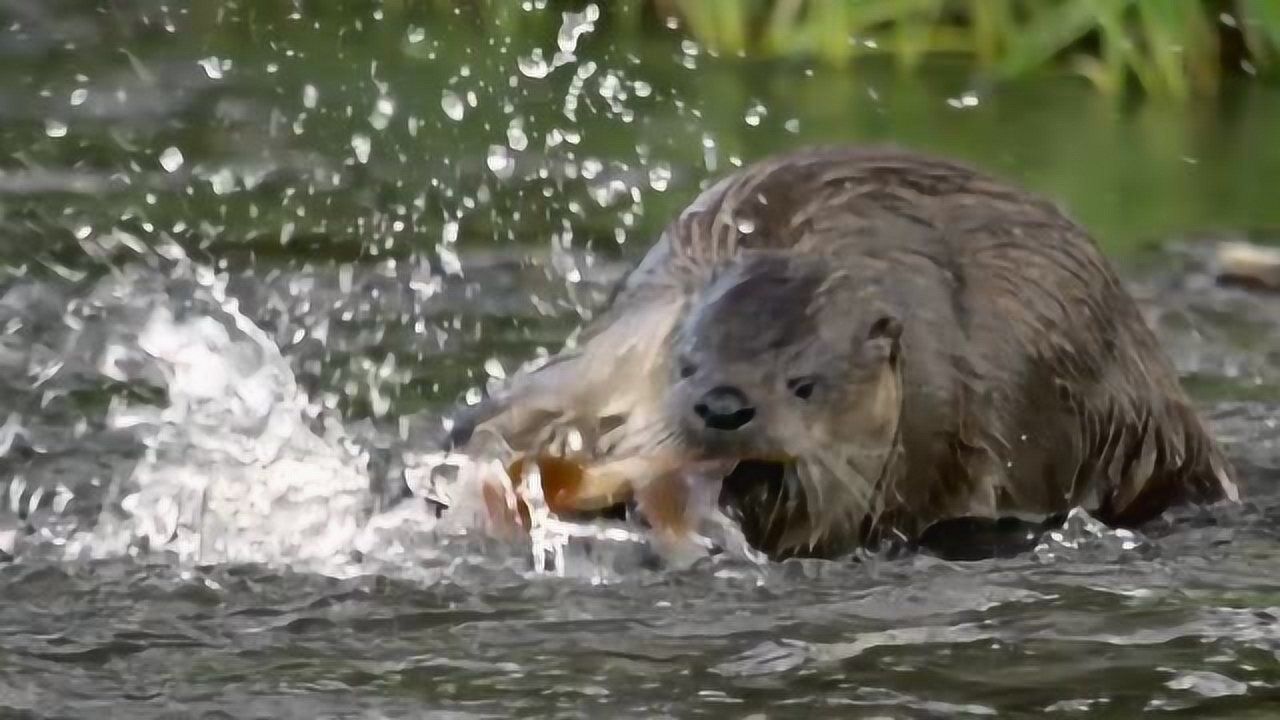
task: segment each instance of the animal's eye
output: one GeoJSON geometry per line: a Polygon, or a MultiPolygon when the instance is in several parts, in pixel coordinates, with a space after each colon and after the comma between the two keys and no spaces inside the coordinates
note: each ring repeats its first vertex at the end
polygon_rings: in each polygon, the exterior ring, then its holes
{"type": "Polygon", "coordinates": [[[816,384],[816,379],[810,375],[804,377],[792,378],[787,381],[787,387],[796,397],[806,401],[813,395],[816,384]]]}
{"type": "Polygon", "coordinates": [[[687,379],[696,373],[697,367],[691,362],[683,359],[679,361],[678,371],[680,379],[687,379]]]}

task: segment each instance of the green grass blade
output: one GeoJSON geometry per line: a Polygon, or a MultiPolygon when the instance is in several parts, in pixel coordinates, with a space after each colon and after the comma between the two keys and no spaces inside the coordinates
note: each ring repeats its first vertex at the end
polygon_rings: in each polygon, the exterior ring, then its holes
{"type": "Polygon", "coordinates": [[[675,6],[689,28],[692,35],[710,49],[727,54],[743,54],[747,49],[751,23],[755,3],[750,0],[677,0],[675,6]]]}
{"type": "Polygon", "coordinates": [[[1240,5],[1240,15],[1238,19],[1246,40],[1250,52],[1257,60],[1265,62],[1274,58],[1280,53],[1280,3],[1275,0],[1241,0],[1240,5]]]}
{"type": "Polygon", "coordinates": [[[1009,38],[1007,51],[998,64],[998,73],[1007,77],[1023,75],[1029,71],[1044,66],[1096,28],[1098,24],[1097,14],[1091,6],[1082,2],[1066,2],[1044,7],[1036,12],[1021,27],[1016,36],[1009,38]]]}
{"type": "Polygon", "coordinates": [[[1014,0],[969,0],[968,15],[972,28],[972,37],[973,50],[980,62],[986,65],[993,65],[1007,44],[1008,40],[1018,32],[1014,22],[1014,0]]]}

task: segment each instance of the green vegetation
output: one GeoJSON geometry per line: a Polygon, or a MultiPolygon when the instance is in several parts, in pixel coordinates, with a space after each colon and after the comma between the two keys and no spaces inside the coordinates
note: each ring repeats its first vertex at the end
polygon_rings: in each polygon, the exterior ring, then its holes
{"type": "Polygon", "coordinates": [[[741,55],[810,55],[841,64],[861,54],[889,54],[906,68],[914,68],[925,55],[944,53],[966,55],[998,77],[1019,76],[1063,62],[1090,79],[1103,92],[1118,93],[1133,84],[1149,93],[1179,98],[1215,92],[1225,71],[1261,72],[1280,55],[1280,0],[1241,0],[1213,2],[1206,0],[656,0],[664,11],[683,19],[689,31],[703,43],[722,52],[741,55]]]}
{"type": "MultiPolygon", "coordinates": [[[[998,80],[1019,77],[1051,68],[1065,68],[1087,77],[1101,92],[1117,95],[1133,90],[1176,99],[1215,94],[1225,74],[1264,74],[1280,59],[1280,0],[617,0],[596,3],[616,34],[667,24],[676,26],[714,53],[743,57],[809,57],[840,65],[868,55],[889,55],[906,71],[915,68],[925,57],[945,54],[966,58],[998,80]]],[[[466,8],[508,31],[521,22],[520,16],[547,15],[522,12],[517,0],[437,0],[436,7],[466,8]]],[[[581,2],[541,0],[537,3],[565,9],[580,6],[581,2]]]]}

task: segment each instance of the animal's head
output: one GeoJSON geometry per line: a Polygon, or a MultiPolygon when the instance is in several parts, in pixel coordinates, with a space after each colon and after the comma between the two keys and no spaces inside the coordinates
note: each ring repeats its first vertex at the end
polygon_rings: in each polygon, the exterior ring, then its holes
{"type": "Polygon", "coordinates": [[[803,499],[808,534],[822,535],[835,523],[853,523],[877,512],[884,468],[896,444],[902,394],[899,360],[902,324],[873,283],[855,280],[818,257],[772,252],[748,252],[718,274],[694,299],[671,345],[671,392],[665,408],[685,447],[702,456],[787,463],[789,477],[797,486],[790,497],[803,499]]]}

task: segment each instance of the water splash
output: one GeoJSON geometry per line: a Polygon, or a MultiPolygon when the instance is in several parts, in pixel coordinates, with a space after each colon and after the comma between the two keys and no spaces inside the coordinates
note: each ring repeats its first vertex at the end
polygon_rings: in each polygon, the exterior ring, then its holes
{"type": "MultiPolygon", "coordinates": [[[[50,355],[37,369],[37,382],[56,392],[77,377],[136,388],[136,392],[114,398],[101,420],[107,431],[129,439],[142,453],[135,465],[103,478],[101,509],[83,524],[46,522],[29,542],[66,559],[163,555],[184,566],[256,561],[341,576],[375,571],[414,574],[425,560],[457,562],[460,544],[491,536],[520,551],[532,573],[584,577],[601,582],[621,577],[651,551],[648,536],[622,523],[572,523],[558,518],[548,509],[536,474],[515,489],[505,470],[494,462],[403,449],[404,475],[411,497],[386,509],[380,508],[368,452],[326,407],[306,395],[274,339],[246,315],[228,290],[229,276],[191,261],[175,243],[153,239],[154,252],[136,238],[117,232],[101,238],[88,232],[85,243],[134,247],[147,261],[125,265],[86,287],[75,318],[68,320],[64,356],[50,355]],[[483,491],[495,484],[529,510],[531,521],[514,536],[495,524],[483,491]]],[[[15,507],[49,506],[59,516],[71,500],[87,500],[78,489],[13,482],[6,486],[15,507]]],[[[0,426],[4,451],[32,434],[15,413],[0,426]]],[[[0,548],[12,555],[18,543],[17,528],[0,528],[0,548]]],[[[507,374],[500,361],[493,359],[483,365],[495,377],[507,374]]]]}
{"type": "Polygon", "coordinates": [[[130,476],[116,481],[107,495],[112,498],[93,530],[65,539],[67,557],[103,556],[150,551],[172,554],[187,564],[237,561],[292,562],[334,570],[346,564],[351,543],[370,511],[369,481],[357,452],[344,444],[341,429],[331,424],[320,435],[308,425],[309,409],[290,368],[271,339],[239,311],[236,301],[226,295],[226,278],[188,261],[175,246],[168,246],[176,260],[165,274],[145,265],[128,267],[102,280],[87,298],[96,319],[82,331],[99,336],[96,364],[101,375],[127,384],[157,384],[164,390],[164,403],[113,402],[106,419],[108,427],[134,435],[146,451],[130,476]]]}
{"type": "Polygon", "coordinates": [[[1098,520],[1082,508],[1071,510],[1062,526],[1045,534],[1032,553],[1039,562],[1050,563],[1059,561],[1080,562],[1116,563],[1129,559],[1145,559],[1154,556],[1157,551],[1156,545],[1135,531],[1123,528],[1113,528],[1098,520]]]}

